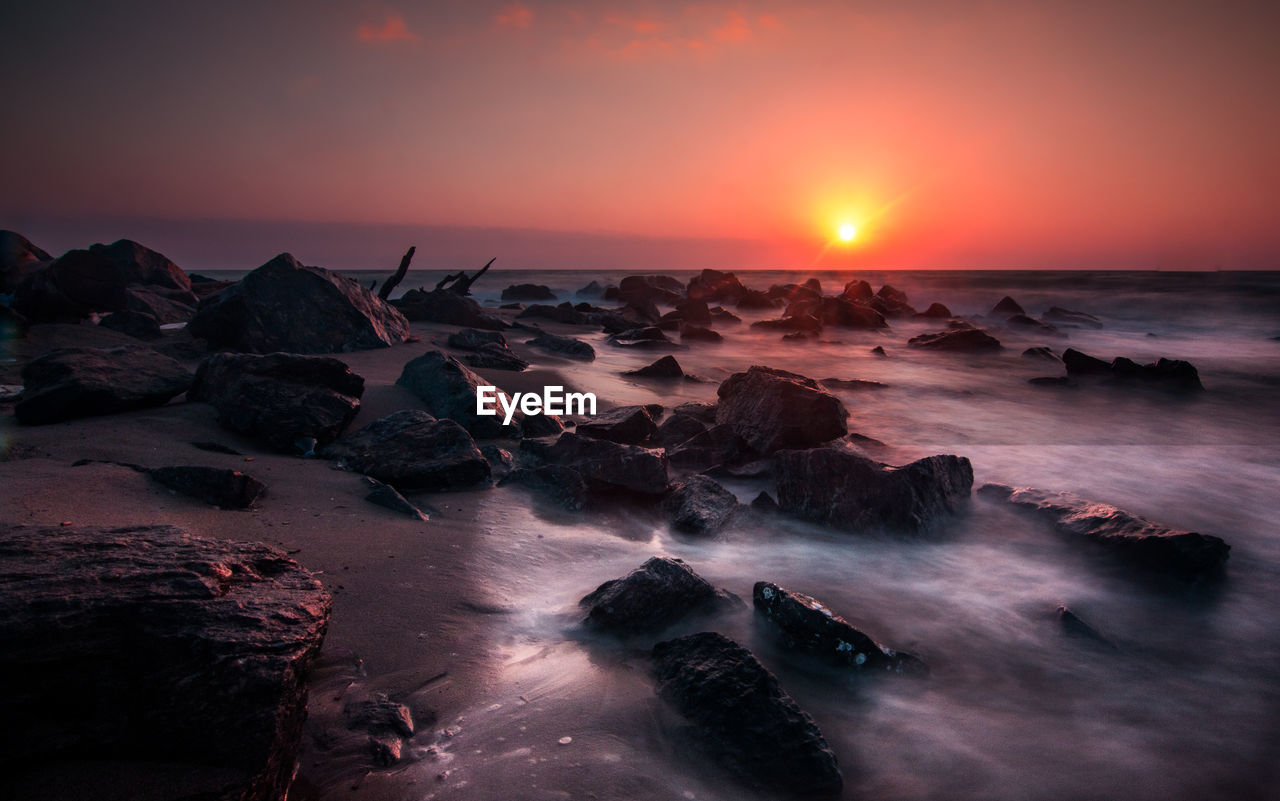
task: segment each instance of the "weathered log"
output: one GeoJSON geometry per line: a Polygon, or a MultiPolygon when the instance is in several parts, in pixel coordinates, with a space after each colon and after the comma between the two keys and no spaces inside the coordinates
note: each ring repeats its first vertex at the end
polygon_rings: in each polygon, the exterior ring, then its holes
{"type": "Polygon", "coordinates": [[[492,259],[473,276],[468,277],[464,271],[460,271],[456,274],[448,275],[436,284],[436,290],[446,289],[457,294],[469,295],[471,285],[485,273],[496,259],[496,257],[492,259]]]}
{"type": "Polygon", "coordinates": [[[379,292],[379,297],[383,300],[389,300],[391,293],[405,277],[410,263],[416,251],[416,246],[411,246],[403,257],[395,273],[384,283],[382,288],[379,292]]]}

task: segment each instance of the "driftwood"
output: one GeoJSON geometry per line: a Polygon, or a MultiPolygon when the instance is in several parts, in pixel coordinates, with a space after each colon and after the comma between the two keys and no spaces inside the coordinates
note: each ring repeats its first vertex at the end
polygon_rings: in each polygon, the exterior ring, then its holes
{"type": "Polygon", "coordinates": [[[437,291],[446,289],[459,295],[469,295],[471,285],[487,271],[496,259],[496,256],[472,276],[468,277],[464,270],[454,274],[445,276],[435,287],[437,291]]]}
{"type": "Polygon", "coordinates": [[[382,300],[389,300],[390,294],[395,288],[405,277],[410,263],[416,251],[416,246],[411,246],[403,257],[396,271],[391,277],[386,280],[378,294],[382,300]]]}

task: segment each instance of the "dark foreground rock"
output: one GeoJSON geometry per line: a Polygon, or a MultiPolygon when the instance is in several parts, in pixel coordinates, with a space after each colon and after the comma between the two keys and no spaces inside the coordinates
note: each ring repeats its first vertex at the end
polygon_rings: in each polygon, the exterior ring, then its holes
{"type": "Polygon", "coordinates": [[[693,613],[704,613],[740,603],[736,596],[716,588],[700,576],[681,560],[667,557],[653,557],[623,578],[607,581],[581,599],[580,605],[587,613],[584,624],[589,627],[619,635],[653,633],[668,627],[693,613]]]}
{"type": "Polygon", "coordinates": [[[281,254],[247,275],[235,285],[202,301],[188,328],[192,336],[205,339],[213,346],[251,353],[291,352],[309,354],[353,351],[384,347],[403,342],[409,334],[408,321],[400,312],[354,280],[322,268],[302,265],[291,254],[281,254]]]}
{"type": "Polygon", "coordinates": [[[615,408],[590,418],[578,424],[576,432],[583,435],[619,443],[640,444],[652,438],[657,433],[657,427],[649,411],[643,406],[624,406],[615,408]]]}
{"type": "Polygon", "coordinates": [[[193,375],[177,361],[146,347],[119,346],[111,348],[70,348],[54,350],[30,362],[22,370],[24,391],[14,410],[17,419],[24,424],[47,424],[80,417],[103,415],[162,405],[191,387],[193,375]]]}
{"type": "Polygon", "coordinates": [[[255,436],[280,452],[311,454],[335,440],[357,414],[364,387],[363,378],[351,372],[343,362],[332,358],[279,353],[262,356],[222,353],[207,358],[199,367],[187,399],[209,403],[217,409],[219,424],[230,430],[255,436]]]}
{"type": "Polygon", "coordinates": [[[1169,527],[1132,514],[1108,504],[1089,501],[1070,493],[1056,493],[1028,487],[1016,488],[999,484],[986,484],[980,490],[981,494],[1035,511],[1050,520],[1057,531],[1070,537],[1091,541],[1133,564],[1182,579],[1215,578],[1222,573],[1231,547],[1219,537],[1169,527]]]}
{"type": "Polygon", "coordinates": [[[663,451],[597,439],[566,431],[546,450],[545,457],[550,463],[568,466],[577,470],[593,491],[606,492],[622,490],[647,495],[662,495],[667,490],[667,461],[663,451]]]}
{"type": "Polygon", "coordinates": [[[126,310],[111,313],[100,319],[99,324],[105,328],[117,331],[142,340],[156,340],[162,336],[159,319],[152,314],[145,312],[126,310]]]}
{"type": "Polygon", "coordinates": [[[880,644],[810,596],[790,591],[770,582],[757,582],[753,590],[753,602],[756,610],[777,627],[789,647],[821,656],[827,661],[861,670],[919,674],[928,672],[927,666],[915,656],[890,649],[880,644]]]}
{"type": "Polygon", "coordinates": [[[852,531],[876,527],[909,532],[923,532],[938,518],[957,512],[969,499],[973,481],[972,468],[967,458],[948,455],[931,456],[900,467],[888,466],[843,448],[827,447],[804,450],[784,450],[776,454],[774,471],[780,508],[789,514],[852,531]]]}
{"type": "Polygon", "coordinates": [[[170,489],[225,509],[249,509],[267,492],[267,486],[259,480],[240,471],[206,466],[169,466],[151,469],[149,473],[152,479],[170,489]]]}
{"type": "Polygon", "coordinates": [[[754,365],[748,371],[730,376],[718,388],[717,423],[727,426],[750,447],[761,454],[768,454],[782,448],[807,448],[843,436],[847,433],[847,412],[842,402],[812,379],[797,374],[754,365]]]}
{"type": "Polygon", "coordinates": [[[125,528],[3,528],[0,535],[0,672],[10,689],[0,702],[4,722],[0,763],[9,768],[47,760],[56,772],[58,759],[107,761],[155,766],[155,782],[166,783],[167,797],[278,801],[289,790],[306,712],[308,668],[324,640],[331,600],[317,579],[278,549],[266,545],[207,539],[167,526],[125,528]]]}
{"type": "Polygon", "coordinates": [[[998,350],[1002,347],[1000,341],[983,330],[975,328],[964,328],[955,330],[919,335],[908,340],[908,346],[922,349],[961,352],[981,352],[998,350]]]}
{"type": "Polygon", "coordinates": [[[581,473],[575,468],[557,464],[551,464],[530,468],[517,468],[509,473],[501,483],[519,483],[548,498],[567,511],[580,511],[589,503],[591,491],[581,473]]]}
{"type": "Polygon", "coordinates": [[[656,644],[653,654],[658,694],[694,724],[700,743],[720,762],[749,782],[779,792],[807,796],[838,794],[844,785],[836,758],[811,717],[783,690],[774,676],[747,650],[719,634],[706,632],[656,644]]]}
{"type": "Polygon", "coordinates": [[[467,431],[458,423],[449,419],[440,420],[422,410],[401,410],[379,419],[330,445],[322,454],[327,458],[336,459],[347,468],[360,472],[400,489],[439,490],[460,489],[487,482],[490,477],[490,466],[467,431]]]}
{"type": "Polygon", "coordinates": [[[511,425],[504,425],[505,416],[500,407],[498,415],[480,415],[476,413],[477,387],[494,385],[454,358],[436,350],[431,350],[407,363],[396,383],[410,390],[421,400],[434,417],[456,420],[476,438],[509,438],[557,433],[563,429],[558,417],[548,415],[525,415],[516,411],[511,425]]]}
{"type": "Polygon", "coordinates": [[[46,263],[52,260],[52,256],[34,244],[23,235],[7,230],[0,230],[0,293],[5,294],[12,293],[25,278],[38,270],[46,263]]]}
{"type": "Polygon", "coordinates": [[[673,528],[683,532],[702,535],[713,534],[727,525],[740,508],[736,497],[713,479],[703,475],[695,475],[676,485],[664,501],[664,507],[673,528]]]}

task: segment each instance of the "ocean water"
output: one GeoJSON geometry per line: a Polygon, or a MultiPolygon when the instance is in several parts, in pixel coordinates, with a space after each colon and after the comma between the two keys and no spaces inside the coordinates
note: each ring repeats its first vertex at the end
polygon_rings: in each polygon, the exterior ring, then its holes
{"type": "MultiPolygon", "coordinates": [[[[749,600],[753,583],[764,579],[813,596],[887,645],[918,654],[933,667],[928,679],[848,675],[782,650],[749,610],[680,624],[666,636],[713,628],[751,648],[819,725],[841,761],[848,799],[1244,799],[1276,797],[1280,756],[1280,409],[1280,273],[860,272],[857,277],[902,288],[920,310],[936,301],[990,329],[1006,346],[995,355],[929,353],[906,348],[907,338],[942,327],[935,321],[897,321],[880,333],[828,328],[818,340],[791,342],[748,326],[765,312],[744,312],[742,325],[717,326],[727,339],[674,350],[683,367],[706,381],[657,384],[620,376],[662,354],[611,347],[599,331],[578,332],[599,354],[588,364],[537,357],[608,404],[713,400],[719,380],[756,363],[819,378],[868,379],[888,385],[873,391],[835,390],[850,410],[850,429],[884,444],[865,446],[868,454],[895,465],[938,452],[968,456],[979,486],[987,481],[1072,491],[1173,526],[1222,536],[1232,547],[1226,578],[1216,586],[1187,588],[1144,579],[1025,515],[976,495],[967,511],[924,536],[842,532],[776,517],[743,519],[712,539],[673,534],[658,512],[625,505],[567,514],[508,486],[485,494],[474,571],[495,610],[476,634],[490,639],[494,676],[476,706],[438,724],[450,736],[418,743],[396,779],[403,798],[764,799],[715,767],[691,743],[681,721],[654,694],[646,653],[654,639],[620,642],[583,633],[578,598],[659,553],[681,557],[707,579],[749,600]],[[1189,360],[1198,367],[1206,391],[1190,397],[1102,387],[1044,388],[1027,384],[1030,377],[1061,374],[1061,366],[1021,357],[1023,348],[1039,345],[1148,362],[1162,356],[1189,360]],[[1037,317],[1051,304],[1098,315],[1104,329],[1065,329],[1063,339],[1010,331],[988,311],[1006,293],[1037,317]],[[1070,607],[1117,645],[1114,652],[1064,635],[1053,614],[1060,603],[1070,607]]],[[[493,304],[508,283],[543,283],[568,300],[587,281],[616,282],[621,273],[575,271],[491,272],[474,287],[477,300],[493,304]]],[[[741,273],[749,287],[804,280],[809,273],[741,273]]],[[[744,503],[772,485],[765,479],[726,482],[744,503]]],[[[829,294],[854,274],[817,273],[829,294]]],[[[410,275],[404,286],[435,285],[439,272],[410,275]]],[[[363,282],[386,274],[355,273],[363,282]]]]}

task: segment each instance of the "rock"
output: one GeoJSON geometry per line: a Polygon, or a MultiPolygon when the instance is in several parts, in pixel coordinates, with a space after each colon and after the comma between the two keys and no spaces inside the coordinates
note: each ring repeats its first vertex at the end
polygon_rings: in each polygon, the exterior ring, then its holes
{"type": "Polygon", "coordinates": [[[149,473],[151,478],[170,489],[222,508],[239,510],[251,508],[266,492],[267,488],[265,484],[252,476],[234,470],[204,466],[170,466],[151,469],[149,473]]]}
{"type": "Polygon", "coordinates": [[[774,309],[785,305],[782,300],[771,296],[766,292],[762,292],[748,289],[747,291],[737,303],[735,308],[742,309],[774,309]]]}
{"type": "Polygon", "coordinates": [[[518,482],[541,494],[546,496],[568,511],[581,511],[589,501],[590,489],[579,471],[564,465],[550,464],[531,469],[521,468],[512,471],[504,483],[518,482]]]}
{"type": "Polygon", "coordinates": [[[752,459],[757,455],[742,437],[735,433],[732,427],[726,424],[716,424],[691,437],[667,453],[670,463],[691,469],[704,470],[728,464],[733,464],[752,459]]]}
{"type": "Polygon", "coordinates": [[[978,328],[965,328],[935,333],[919,335],[908,340],[908,346],[925,349],[948,351],[977,352],[998,350],[1002,347],[999,340],[978,328]]]}
{"type": "Polygon", "coordinates": [[[924,312],[921,312],[914,316],[919,318],[936,319],[947,319],[953,316],[951,311],[943,304],[935,302],[930,305],[924,312]]]}
{"type": "Polygon", "coordinates": [[[842,296],[858,303],[869,303],[874,294],[872,287],[866,280],[855,279],[848,282],[845,286],[842,292],[842,296]]]}
{"type": "Polygon", "coordinates": [[[191,281],[185,272],[164,255],[131,240],[121,239],[109,245],[93,244],[89,250],[102,256],[112,269],[120,283],[127,285],[143,285],[171,299],[191,306],[195,305],[197,298],[192,289],[191,281]]]}
{"type": "Polygon", "coordinates": [[[667,458],[661,450],[653,450],[634,445],[622,444],[565,431],[547,450],[545,456],[548,462],[572,467],[580,473],[593,492],[615,492],[621,490],[647,495],[663,495],[667,489],[667,458]]]}
{"type": "Polygon", "coordinates": [[[491,474],[490,466],[464,427],[451,419],[438,420],[422,410],[401,410],[379,419],[328,446],[323,453],[324,457],[337,460],[346,467],[385,482],[397,488],[439,491],[461,489],[488,482],[491,474]]]}
{"type": "Polygon", "coordinates": [[[1026,348],[1021,355],[1025,358],[1056,362],[1062,361],[1049,347],[1042,346],[1026,348]]]}
{"type": "Polygon", "coordinates": [[[511,285],[501,291],[501,301],[530,301],[555,300],[556,296],[548,286],[526,283],[522,284],[511,285]]]}
{"type": "Polygon", "coordinates": [[[447,290],[435,290],[428,292],[421,289],[411,289],[392,303],[408,320],[431,322],[470,327],[479,329],[501,331],[510,326],[497,317],[484,313],[475,299],[447,290]]]}
{"type": "Polygon", "coordinates": [[[198,449],[209,452],[241,456],[243,453],[230,447],[220,443],[211,441],[193,441],[190,444],[198,449]]]}
{"type": "Polygon", "coordinates": [[[588,325],[593,324],[593,316],[576,308],[571,303],[565,302],[555,306],[544,304],[533,304],[524,309],[517,315],[517,319],[539,318],[572,325],[588,325]]]}
{"type": "Polygon", "coordinates": [[[925,531],[937,518],[957,512],[967,503],[973,483],[973,473],[968,459],[949,455],[928,457],[901,467],[893,467],[874,461],[852,451],[833,447],[804,450],[782,450],[775,455],[775,474],[779,506],[784,512],[846,530],[858,531],[874,527],[910,532],[925,531]]]}
{"type": "Polygon", "coordinates": [[[883,358],[888,356],[883,347],[878,345],[870,349],[870,353],[875,356],[883,358]]]}
{"type": "Polygon", "coordinates": [[[133,763],[165,797],[267,800],[284,798],[293,776],[306,713],[308,668],[321,648],[332,601],[316,578],[275,547],[199,537],[169,526],[115,528],[67,527],[2,529],[0,537],[0,672],[13,690],[0,701],[5,759],[16,764],[47,763],[46,769],[57,772],[60,758],[97,758],[133,763]]]}
{"type": "Polygon", "coordinates": [[[142,340],[152,340],[159,339],[162,335],[159,322],[153,314],[126,310],[112,313],[105,316],[99,321],[99,325],[142,340]]]}
{"type": "Polygon", "coordinates": [[[713,323],[726,324],[739,324],[742,322],[741,318],[732,312],[720,306],[715,306],[710,309],[710,315],[713,323]]]}
{"type": "Polygon", "coordinates": [[[1059,606],[1056,611],[1056,617],[1064,633],[1069,636],[1092,642],[1113,650],[1116,646],[1094,628],[1079,617],[1070,609],[1065,606],[1059,606]]]}
{"type": "Polygon", "coordinates": [[[792,317],[785,317],[758,321],[751,324],[752,328],[801,332],[813,332],[820,331],[822,327],[822,322],[818,317],[806,314],[792,317]]]}
{"type": "Polygon", "coordinates": [[[163,405],[192,386],[192,374],[178,362],[149,348],[137,346],[119,346],[110,348],[70,348],[54,350],[28,363],[21,372],[25,389],[13,411],[20,422],[30,425],[48,424],[75,418],[111,414],[163,405]]]}
{"type": "Polygon", "coordinates": [[[364,496],[365,500],[388,509],[398,512],[420,521],[428,521],[429,517],[393,487],[369,476],[362,477],[371,490],[364,496]]]}
{"type": "Polygon", "coordinates": [[[674,413],[669,417],[658,427],[655,439],[665,448],[670,449],[682,444],[691,438],[705,431],[707,426],[704,422],[691,415],[680,413],[674,413]]]}
{"type": "Polygon", "coordinates": [[[420,398],[434,417],[454,419],[476,438],[501,438],[536,435],[543,430],[553,433],[563,428],[557,417],[546,415],[527,416],[517,411],[510,426],[503,424],[504,415],[484,416],[476,414],[477,387],[494,385],[453,358],[437,350],[432,350],[408,362],[397,382],[420,398]]]}
{"type": "Polygon", "coordinates": [[[578,434],[620,443],[637,444],[644,442],[656,434],[657,427],[648,411],[642,406],[624,406],[612,409],[578,424],[576,430],[578,434]]]}
{"type": "Polygon", "coordinates": [[[489,463],[491,474],[495,480],[505,477],[514,467],[514,458],[511,452],[494,444],[486,444],[480,447],[480,452],[489,463]]]}
{"type": "Polygon", "coordinates": [[[1025,315],[1025,311],[1022,306],[1009,296],[1004,296],[992,309],[992,314],[997,315],[1025,315]]]}
{"type": "Polygon", "coordinates": [[[586,610],[585,626],[618,635],[655,633],[671,626],[693,613],[709,613],[734,604],[737,598],[723,590],[718,590],[679,559],[664,557],[653,557],[624,577],[606,582],[580,600],[580,606],[586,610]]]}
{"type": "Polygon", "coordinates": [[[710,302],[736,302],[746,295],[748,291],[733,272],[728,273],[705,268],[700,274],[690,279],[686,289],[686,294],[689,299],[710,302]]]}
{"type": "Polygon", "coordinates": [[[592,280],[586,285],[576,291],[575,295],[579,297],[599,297],[603,295],[604,289],[596,280],[592,280]]]}
{"type": "Polygon", "coordinates": [[[361,731],[374,735],[391,735],[397,738],[410,738],[416,733],[411,711],[408,707],[390,700],[385,694],[377,693],[371,698],[347,703],[344,707],[343,712],[349,729],[361,731]]]}
{"type": "Polygon", "coordinates": [[[761,513],[770,513],[780,511],[777,502],[767,492],[762,491],[750,502],[750,508],[761,513]]]}
{"type": "Polygon", "coordinates": [[[1089,501],[1071,493],[1056,493],[1028,487],[1016,488],[998,484],[986,484],[979,490],[982,494],[1037,512],[1051,521],[1058,532],[1069,537],[1083,539],[1098,544],[1117,556],[1141,567],[1185,579],[1216,578],[1223,572],[1230,548],[1221,538],[1169,527],[1132,514],[1108,504],[1089,501]]]}
{"type": "Polygon", "coordinates": [[[824,298],[815,306],[816,314],[824,324],[839,327],[862,329],[880,329],[888,326],[882,313],[873,308],[859,304],[842,297],[836,298],[824,298]]]}
{"type": "Polygon", "coordinates": [[[712,329],[691,325],[683,325],[680,330],[681,339],[685,340],[719,342],[723,340],[722,335],[712,329]]]}
{"type": "Polygon", "coordinates": [[[768,454],[782,448],[806,448],[829,441],[847,433],[847,412],[842,402],[811,379],[797,374],[754,365],[748,371],[730,376],[718,388],[717,423],[727,425],[753,449],[762,454],[768,454]]]}
{"type": "Polygon", "coordinates": [[[30,324],[26,317],[7,305],[0,304],[0,344],[15,339],[26,338],[30,324]]]}
{"type": "Polygon", "coordinates": [[[659,643],[652,649],[659,695],[693,723],[702,745],[721,763],[753,784],[790,795],[838,795],[844,785],[835,757],[815,723],[781,687],[774,676],[748,651],[720,634],[705,632],[659,643]]]}
{"type": "Polygon", "coordinates": [[[612,345],[620,347],[651,349],[672,349],[676,347],[663,332],[659,327],[652,326],[634,328],[611,335],[607,341],[612,345]]]}
{"type": "Polygon", "coordinates": [[[303,265],[285,252],[250,273],[233,286],[202,301],[188,328],[193,336],[206,339],[212,346],[252,353],[318,353],[345,352],[384,347],[403,342],[409,334],[409,323],[400,312],[352,279],[324,269],[303,265]]]}
{"type": "Polygon", "coordinates": [[[128,287],[125,291],[125,311],[144,313],[153,317],[162,325],[178,323],[186,323],[193,319],[196,312],[195,306],[178,301],[147,288],[128,287]]]}
{"type": "Polygon", "coordinates": [[[13,231],[0,230],[0,294],[11,294],[26,277],[39,270],[47,263],[53,260],[52,256],[35,245],[25,237],[13,231]]]}
{"type": "Polygon", "coordinates": [[[1109,363],[1072,349],[1067,349],[1063,354],[1062,359],[1070,376],[1096,375],[1105,377],[1110,384],[1143,384],[1166,390],[1182,392],[1193,392],[1204,390],[1196,368],[1187,361],[1162,358],[1154,363],[1143,365],[1121,356],[1109,363]]]}
{"type": "Polygon", "coordinates": [[[71,250],[39,269],[29,273],[14,291],[14,308],[34,322],[77,322],[95,311],[119,311],[127,307],[126,284],[119,279],[112,267],[101,254],[85,250],[71,250]]]}
{"type": "Polygon", "coordinates": [[[677,303],[672,313],[676,318],[685,322],[697,325],[709,325],[712,321],[710,310],[706,302],[701,299],[689,299],[677,303]]]}
{"type": "Polygon", "coordinates": [[[910,305],[906,293],[886,284],[869,300],[869,305],[874,309],[887,317],[895,317],[912,316],[916,314],[916,310],[910,305]]]}
{"type": "Polygon", "coordinates": [[[1072,348],[1068,348],[1063,353],[1061,358],[1069,374],[1078,375],[1104,375],[1110,373],[1110,363],[1085,354],[1072,348]]]}
{"type": "Polygon", "coordinates": [[[1012,327],[1018,328],[1040,333],[1051,336],[1065,337],[1066,335],[1054,326],[1050,324],[1033,318],[1024,314],[1014,314],[1007,319],[1006,324],[1012,327]]]}
{"type": "Polygon", "coordinates": [[[447,345],[451,348],[468,351],[476,351],[488,345],[495,344],[506,348],[507,344],[504,336],[499,331],[486,331],[469,328],[465,328],[450,334],[447,340],[447,345]]]}
{"type": "Polygon", "coordinates": [[[588,361],[592,361],[596,358],[594,348],[587,342],[577,339],[558,335],[546,332],[541,332],[534,339],[528,340],[526,344],[564,357],[588,361]]]}
{"type": "Polygon", "coordinates": [[[1044,319],[1061,325],[1099,329],[1104,327],[1102,322],[1096,316],[1082,312],[1069,310],[1055,306],[1049,309],[1044,315],[1044,319]]]}
{"type": "Polygon", "coordinates": [[[919,658],[883,646],[810,596],[790,591],[768,582],[759,582],[754,585],[753,600],[756,610],[777,627],[788,647],[821,656],[830,662],[859,670],[918,674],[929,672],[927,667],[919,658]]]}
{"type": "Polygon", "coordinates": [[[282,453],[305,453],[325,446],[337,438],[356,415],[364,388],[363,378],[351,372],[344,363],[332,358],[279,353],[264,356],[221,353],[210,356],[200,364],[188,400],[208,402],[217,409],[219,424],[229,430],[257,437],[282,453]]]}
{"type": "Polygon", "coordinates": [[[673,356],[667,355],[644,367],[634,370],[622,372],[622,375],[635,377],[656,378],[683,378],[685,375],[677,360],[673,356]]]}
{"type": "Polygon", "coordinates": [[[684,284],[677,279],[661,275],[635,275],[624,277],[618,284],[618,298],[625,303],[635,301],[673,305],[683,299],[684,284]]]}
{"type": "Polygon", "coordinates": [[[693,401],[679,404],[671,411],[675,414],[683,414],[691,416],[701,421],[710,425],[715,423],[717,406],[713,403],[693,401]]]}
{"type": "Polygon", "coordinates": [[[858,379],[848,379],[826,378],[819,381],[823,386],[832,388],[856,391],[875,390],[888,388],[888,385],[877,381],[858,379]]]}
{"type": "Polygon", "coordinates": [[[529,366],[529,362],[518,356],[506,346],[491,343],[481,347],[474,352],[467,354],[464,358],[468,365],[480,369],[492,369],[518,372],[524,370],[529,366]]]}
{"type": "Polygon", "coordinates": [[[712,479],[703,475],[695,475],[676,485],[664,501],[664,506],[673,529],[686,533],[704,535],[714,534],[725,526],[739,510],[740,505],[734,495],[712,479]]]}

